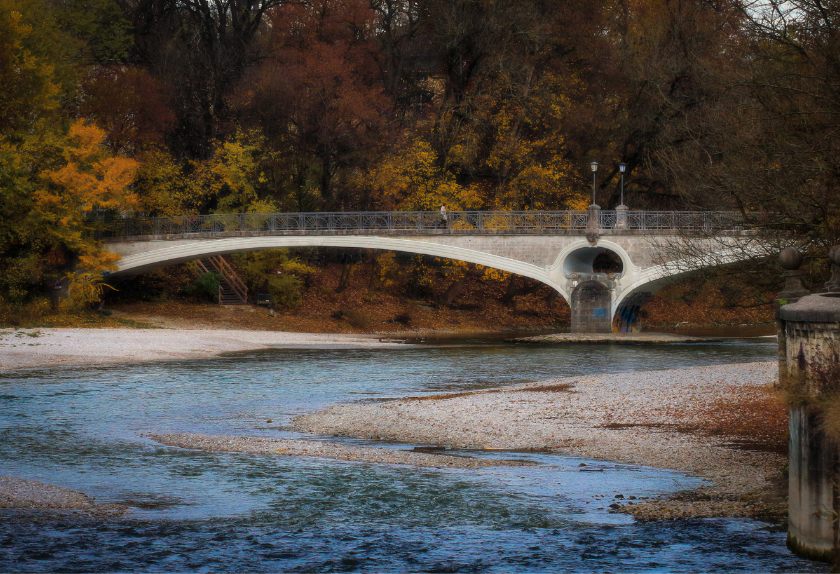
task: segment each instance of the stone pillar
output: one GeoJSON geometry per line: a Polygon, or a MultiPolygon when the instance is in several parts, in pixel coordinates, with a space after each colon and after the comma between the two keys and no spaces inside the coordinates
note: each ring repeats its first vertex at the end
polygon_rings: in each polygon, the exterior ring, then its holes
{"type": "Polygon", "coordinates": [[[802,278],[804,271],[799,269],[803,262],[802,256],[796,248],[790,247],[781,250],[779,258],[780,264],[785,271],[786,282],[782,291],[778,293],[778,299],[789,303],[793,303],[809,293],[802,285],[802,278]]]}
{"type": "Polygon", "coordinates": [[[833,369],[840,373],[834,353],[840,348],[840,292],[803,296],[794,303],[783,304],[779,306],[780,344],[780,380],[789,392],[805,398],[790,404],[789,495],[789,519],[788,546],[795,553],[804,557],[829,561],[840,555],[840,543],[838,539],[840,504],[840,445],[825,434],[821,425],[821,414],[818,401],[820,397],[836,390],[822,388],[831,378],[824,375],[833,369]]]}
{"type": "Polygon", "coordinates": [[[784,321],[780,318],[779,313],[781,306],[796,302],[809,293],[804,288],[801,281],[804,271],[799,269],[803,262],[803,258],[797,249],[793,247],[787,247],[780,252],[779,259],[780,266],[785,270],[786,283],[782,290],[777,294],[776,308],[779,373],[780,380],[787,376],[787,358],[785,330],[784,321]]]}
{"type": "Polygon", "coordinates": [[[834,245],[829,252],[829,257],[832,274],[831,278],[825,284],[825,292],[840,292],[840,245],[834,245]]]}
{"type": "Polygon", "coordinates": [[[628,222],[627,221],[627,213],[629,209],[626,205],[620,205],[616,207],[616,220],[615,229],[627,229],[628,222]]]}

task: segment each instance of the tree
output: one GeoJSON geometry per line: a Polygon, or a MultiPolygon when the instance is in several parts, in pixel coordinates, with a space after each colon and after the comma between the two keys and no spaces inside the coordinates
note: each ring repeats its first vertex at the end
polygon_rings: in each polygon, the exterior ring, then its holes
{"type": "Polygon", "coordinates": [[[231,95],[243,73],[260,59],[259,40],[265,29],[264,18],[270,10],[283,4],[285,0],[119,0],[135,32],[131,58],[143,64],[156,77],[173,86],[175,95],[177,126],[169,138],[172,150],[177,156],[192,159],[206,159],[212,152],[214,143],[236,132],[236,127],[228,125],[231,118],[227,98],[231,95]]]}
{"type": "Polygon", "coordinates": [[[34,193],[35,205],[29,221],[42,231],[41,241],[66,250],[78,256],[78,267],[86,272],[99,273],[112,268],[118,256],[101,250],[91,235],[91,219],[99,214],[129,212],[140,206],[137,195],[130,190],[138,165],[134,160],[112,155],[103,147],[105,133],[94,125],[86,125],[82,119],[72,124],[66,137],[62,142],[61,153],[64,165],[41,173],[42,182],[34,193]]]}
{"type": "Polygon", "coordinates": [[[698,121],[689,145],[669,153],[669,167],[694,205],[709,206],[711,198],[719,198],[746,215],[748,219],[769,232],[768,236],[784,242],[796,241],[809,250],[822,251],[840,239],[840,172],[836,160],[840,145],[835,121],[840,111],[840,46],[837,29],[840,18],[840,5],[813,0],[802,0],[790,3],[771,1],[758,3],[732,2],[745,22],[744,55],[739,71],[740,81],[730,83],[726,95],[727,99],[698,121]],[[697,166],[693,172],[685,168],[685,164],[697,166]]]}
{"type": "Polygon", "coordinates": [[[364,165],[384,134],[387,138],[386,118],[387,102],[378,78],[366,36],[373,28],[373,13],[358,0],[323,0],[302,6],[286,6],[271,13],[271,39],[265,51],[266,59],[249,77],[240,94],[243,124],[261,127],[268,142],[291,169],[287,169],[286,188],[296,200],[293,208],[302,211],[312,206],[360,208],[355,195],[335,188],[342,172],[364,165]]]}
{"type": "Polygon", "coordinates": [[[171,91],[164,83],[150,75],[146,70],[131,66],[108,65],[92,69],[80,84],[80,102],[77,110],[81,117],[95,120],[98,126],[107,132],[107,143],[115,153],[136,155],[153,146],[159,147],[164,144],[166,134],[174,127],[176,118],[170,107],[171,91]]]}

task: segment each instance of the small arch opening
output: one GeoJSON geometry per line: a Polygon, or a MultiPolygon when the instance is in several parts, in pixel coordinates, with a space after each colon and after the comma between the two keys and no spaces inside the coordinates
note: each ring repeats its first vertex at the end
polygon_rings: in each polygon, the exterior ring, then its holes
{"type": "Polygon", "coordinates": [[[624,270],[623,262],[620,256],[616,253],[606,248],[592,247],[585,247],[577,250],[569,254],[564,261],[564,272],[567,276],[573,273],[587,274],[600,273],[606,274],[608,273],[621,274],[624,270]]]}

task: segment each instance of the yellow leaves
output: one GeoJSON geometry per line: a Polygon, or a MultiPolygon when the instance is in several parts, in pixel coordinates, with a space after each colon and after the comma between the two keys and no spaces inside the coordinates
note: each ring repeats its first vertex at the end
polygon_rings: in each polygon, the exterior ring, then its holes
{"type": "Polygon", "coordinates": [[[68,292],[69,298],[62,301],[62,307],[82,308],[99,301],[106,287],[111,287],[101,282],[101,275],[97,273],[84,272],[86,273],[73,273],[66,275],[69,281],[68,292]]]}
{"type": "Polygon", "coordinates": [[[77,273],[70,273],[72,303],[82,305],[98,300],[102,288],[99,282],[102,271],[113,268],[119,257],[101,250],[91,236],[87,215],[108,211],[130,211],[139,205],[137,197],[131,188],[138,165],[136,161],[122,157],[110,157],[102,144],[106,134],[94,125],[87,125],[81,119],[72,125],[67,136],[58,141],[65,164],[57,169],[45,171],[40,174],[40,185],[34,192],[35,205],[32,214],[32,224],[44,238],[56,245],[67,247],[78,255],[77,273]]]}
{"type": "Polygon", "coordinates": [[[196,213],[209,194],[194,177],[190,177],[190,170],[185,170],[185,166],[168,153],[161,150],[150,150],[141,155],[141,164],[136,176],[135,187],[139,196],[143,211],[155,215],[176,215],[196,213]]]}
{"type": "Polygon", "coordinates": [[[578,193],[571,196],[567,199],[566,206],[567,209],[572,210],[582,211],[586,210],[590,202],[590,199],[588,195],[584,195],[580,193],[578,193]]]}
{"type": "Polygon", "coordinates": [[[54,78],[54,67],[40,61],[25,46],[25,41],[32,33],[33,27],[23,23],[23,15],[15,9],[16,1],[0,0],[0,131],[5,136],[20,130],[25,130],[48,114],[58,110],[60,87],[54,78]]]}
{"type": "Polygon", "coordinates": [[[396,256],[394,252],[385,252],[375,257],[375,262],[376,276],[380,284],[384,287],[389,287],[396,284],[396,278],[400,268],[396,260],[396,256]]]}
{"type": "Polygon", "coordinates": [[[159,150],[153,150],[142,155],[143,163],[138,173],[137,187],[145,212],[162,215],[174,215],[196,213],[215,198],[219,199],[216,213],[244,212],[269,213],[278,211],[277,206],[268,201],[259,199],[255,185],[266,181],[265,175],[260,169],[258,158],[264,152],[261,138],[255,133],[238,132],[233,139],[218,146],[211,157],[204,161],[190,161],[182,163],[167,153],[159,150]]]}
{"type": "Polygon", "coordinates": [[[415,210],[422,211],[437,210],[443,204],[450,210],[478,209],[481,205],[481,198],[477,187],[459,185],[452,174],[439,167],[437,155],[428,142],[418,138],[410,147],[387,156],[378,166],[362,177],[360,183],[385,199],[384,203],[394,206],[402,210],[415,210]]]}

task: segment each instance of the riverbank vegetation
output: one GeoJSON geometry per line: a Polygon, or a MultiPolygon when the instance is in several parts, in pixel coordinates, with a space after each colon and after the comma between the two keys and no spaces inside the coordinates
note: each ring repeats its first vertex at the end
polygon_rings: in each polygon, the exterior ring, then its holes
{"type": "MultiPolygon", "coordinates": [[[[768,240],[801,243],[818,282],[825,281],[824,254],[840,235],[840,182],[835,169],[838,141],[833,119],[839,109],[836,28],[839,8],[810,0],[792,4],[768,0],[760,10],[740,0],[679,2],[567,3],[550,0],[423,0],[412,2],[333,0],[299,3],[282,0],[0,0],[0,306],[6,316],[51,313],[83,308],[103,296],[102,276],[115,261],[94,239],[109,218],[241,212],[451,209],[541,210],[582,209],[590,202],[590,161],[601,162],[595,201],[609,210],[621,201],[618,162],[626,163],[624,198],[631,209],[739,210],[768,240]]],[[[753,266],[778,286],[782,274],[772,263],[753,266]]],[[[284,279],[273,277],[266,289],[280,295],[284,279]]]]}

